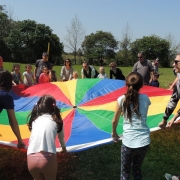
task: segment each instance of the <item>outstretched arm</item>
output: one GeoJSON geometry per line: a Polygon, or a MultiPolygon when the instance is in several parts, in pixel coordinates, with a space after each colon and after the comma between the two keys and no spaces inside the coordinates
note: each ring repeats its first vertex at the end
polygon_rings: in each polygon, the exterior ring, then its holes
{"type": "Polygon", "coordinates": [[[170,101],[169,101],[164,113],[164,115],[161,123],[159,123],[159,127],[161,128],[165,128],[167,124],[167,121],[169,117],[173,112],[176,107],[179,100],[178,95],[177,87],[175,85],[174,90],[170,99],[170,101]]]}
{"type": "Polygon", "coordinates": [[[113,118],[112,125],[112,137],[116,143],[117,142],[118,142],[119,137],[116,130],[119,120],[120,116],[122,111],[118,103],[118,101],[116,105],[116,110],[113,118]]]}
{"type": "Polygon", "coordinates": [[[58,133],[58,138],[62,148],[62,151],[65,152],[67,151],[66,146],[64,139],[64,128],[62,128],[61,132],[58,133]]]}
{"type": "Polygon", "coordinates": [[[176,84],[178,80],[178,77],[176,77],[176,78],[168,89],[169,90],[173,90],[173,89],[176,84]]]}
{"type": "Polygon", "coordinates": [[[10,125],[13,132],[17,138],[18,142],[18,143],[17,147],[20,148],[24,148],[25,146],[24,142],[22,140],[20,133],[19,127],[15,116],[14,109],[7,109],[7,112],[9,120],[10,125]]]}

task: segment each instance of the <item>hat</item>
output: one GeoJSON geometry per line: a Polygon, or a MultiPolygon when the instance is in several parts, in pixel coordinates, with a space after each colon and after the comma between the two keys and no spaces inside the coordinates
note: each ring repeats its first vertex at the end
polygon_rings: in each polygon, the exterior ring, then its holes
{"type": "Polygon", "coordinates": [[[43,52],[42,56],[48,56],[48,53],[47,52],[43,52]]]}

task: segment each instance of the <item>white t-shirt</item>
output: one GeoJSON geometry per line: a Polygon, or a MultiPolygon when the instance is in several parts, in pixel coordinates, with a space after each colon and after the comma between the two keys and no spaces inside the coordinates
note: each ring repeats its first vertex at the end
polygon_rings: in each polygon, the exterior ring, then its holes
{"type": "MultiPolygon", "coordinates": [[[[149,144],[150,144],[150,132],[149,128],[146,123],[147,115],[149,106],[151,103],[147,95],[143,94],[139,94],[139,111],[141,115],[141,118],[140,118],[135,114],[136,113],[132,114],[132,119],[131,124],[127,118],[126,119],[126,114],[123,115],[124,122],[123,127],[124,133],[123,131],[123,136],[122,143],[126,146],[130,148],[137,148],[145,146],[149,144]]],[[[119,97],[117,101],[121,108],[123,109],[123,104],[125,96],[126,95],[123,95],[119,97]]]]}
{"type": "Polygon", "coordinates": [[[101,73],[96,77],[99,78],[103,79],[108,78],[106,74],[104,74],[106,73],[102,74],[101,73]]]}
{"type": "MultiPolygon", "coordinates": [[[[32,124],[32,129],[27,152],[27,155],[32,153],[36,153],[42,151],[56,154],[56,148],[55,141],[57,133],[57,125],[55,121],[53,121],[52,116],[49,114],[43,114],[43,115],[38,117],[32,124]]],[[[59,134],[58,132],[58,136],[61,146],[61,147],[65,147],[64,136],[64,134],[63,129],[59,134]]]]}
{"type": "Polygon", "coordinates": [[[28,73],[26,70],[23,74],[24,77],[25,75],[24,80],[24,84],[27,86],[31,86],[33,83],[32,78],[33,80],[33,73],[32,72],[28,73]],[[25,77],[26,77],[26,78],[25,79],[25,77]]]}

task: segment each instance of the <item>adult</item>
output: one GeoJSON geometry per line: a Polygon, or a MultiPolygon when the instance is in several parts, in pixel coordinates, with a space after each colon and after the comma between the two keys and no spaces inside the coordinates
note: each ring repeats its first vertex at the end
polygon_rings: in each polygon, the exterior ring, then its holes
{"type": "Polygon", "coordinates": [[[64,62],[64,66],[62,66],[60,76],[60,81],[67,81],[72,79],[73,77],[73,67],[71,65],[71,60],[70,59],[66,59],[64,62]]]}
{"type": "MultiPolygon", "coordinates": [[[[166,107],[164,115],[162,120],[159,124],[160,129],[161,128],[165,128],[167,124],[167,119],[168,121],[169,117],[172,113],[176,107],[178,102],[180,98],[180,76],[177,76],[176,80],[174,82],[175,84],[173,88],[173,92],[169,102],[168,101],[168,105],[166,107]]],[[[177,53],[174,63],[175,72],[178,74],[180,73],[180,53],[178,55],[177,53]]],[[[168,126],[171,127],[171,126],[174,122],[180,115],[180,108],[177,113],[168,123],[168,126]]],[[[167,173],[165,175],[166,179],[179,180],[180,178],[180,174],[179,176],[175,176],[167,173]]]]}
{"type": "MultiPolygon", "coordinates": [[[[175,70],[178,75],[176,79],[173,84],[174,84],[173,88],[173,92],[171,97],[169,101],[167,106],[166,107],[163,118],[161,123],[159,123],[159,127],[161,128],[165,128],[167,124],[167,120],[168,120],[170,116],[173,112],[176,107],[178,102],[180,98],[180,75],[179,77],[180,69],[180,53],[176,56],[174,64],[175,70]]],[[[180,115],[180,108],[177,113],[180,115]]]]}
{"type": "Polygon", "coordinates": [[[12,77],[11,73],[5,70],[1,71],[0,72],[0,114],[4,108],[5,109],[6,109],[9,121],[9,123],[13,132],[17,138],[18,142],[17,147],[20,148],[24,148],[25,146],[25,145],[21,137],[21,136],[17,120],[15,115],[14,108],[14,104],[12,96],[9,93],[12,87],[12,77]]]}
{"type": "Polygon", "coordinates": [[[38,59],[35,64],[34,73],[34,78],[36,81],[37,84],[39,81],[39,77],[42,72],[43,72],[43,68],[46,67],[47,67],[49,71],[50,81],[51,79],[51,64],[48,60],[48,54],[45,52],[43,52],[42,57],[42,59],[38,59]]]}
{"type": "Polygon", "coordinates": [[[0,55],[0,71],[4,70],[3,69],[3,59],[0,55]]]}
{"type": "Polygon", "coordinates": [[[125,77],[122,72],[120,68],[117,68],[117,66],[116,62],[111,62],[109,66],[110,66],[110,79],[114,79],[113,78],[114,75],[115,79],[121,80],[125,80],[125,77]]]}
{"type": "Polygon", "coordinates": [[[135,63],[133,67],[132,72],[137,72],[141,74],[143,78],[143,81],[145,85],[148,85],[150,80],[152,77],[153,73],[153,69],[151,61],[150,61],[146,59],[145,60],[145,56],[144,52],[139,52],[138,55],[138,62],[135,63]]]}
{"type": "Polygon", "coordinates": [[[97,78],[98,74],[99,74],[97,70],[92,66],[87,63],[89,62],[83,62],[82,66],[84,67],[81,69],[81,73],[82,79],[87,78],[97,78]]]}
{"type": "Polygon", "coordinates": [[[157,57],[154,62],[154,73],[157,74],[158,74],[159,59],[157,57]]]}

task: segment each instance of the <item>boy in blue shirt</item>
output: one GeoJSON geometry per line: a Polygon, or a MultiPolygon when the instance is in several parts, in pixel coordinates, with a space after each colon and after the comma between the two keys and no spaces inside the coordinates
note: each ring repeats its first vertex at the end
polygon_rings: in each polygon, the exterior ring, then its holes
{"type": "Polygon", "coordinates": [[[158,78],[159,78],[159,74],[154,74],[152,78],[149,83],[150,86],[159,87],[159,83],[158,78]]]}

